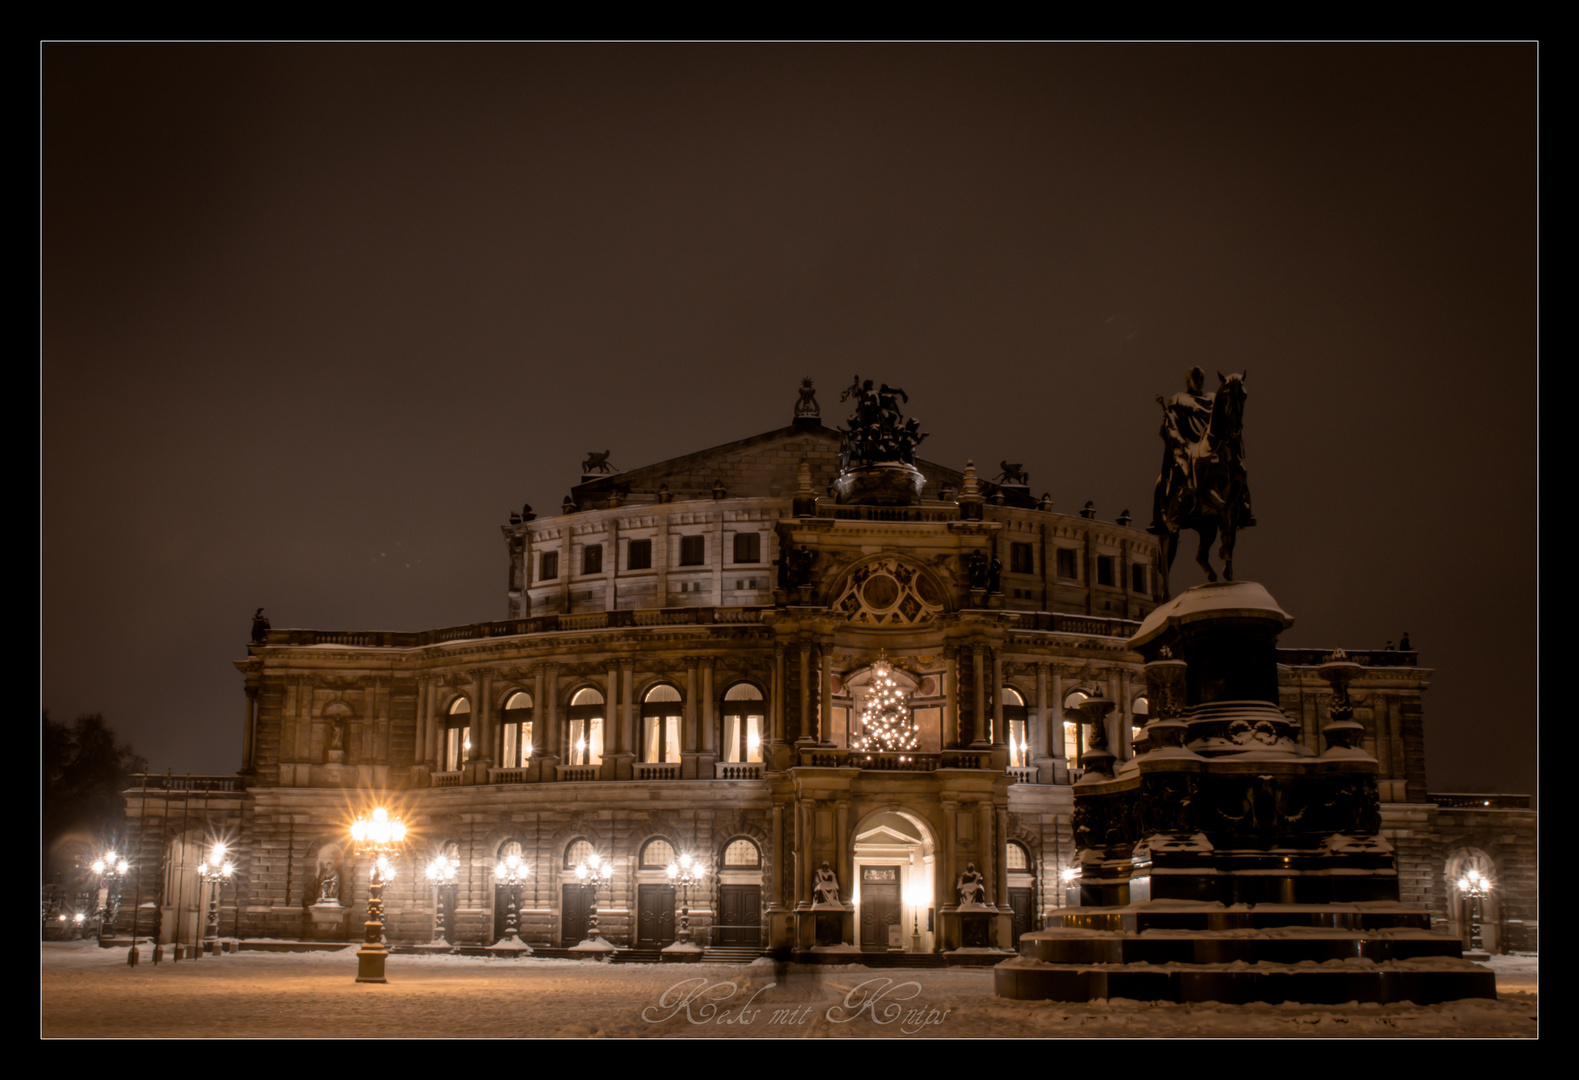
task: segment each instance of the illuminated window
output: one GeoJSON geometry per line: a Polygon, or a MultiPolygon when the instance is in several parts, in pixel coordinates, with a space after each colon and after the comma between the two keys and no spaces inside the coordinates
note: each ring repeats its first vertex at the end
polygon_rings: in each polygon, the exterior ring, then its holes
{"type": "Polygon", "coordinates": [[[471,756],[470,731],[470,705],[467,699],[459,698],[451,706],[445,720],[444,760],[441,771],[449,772],[458,771],[471,756]]]}
{"type": "Polygon", "coordinates": [[[1010,546],[1010,571],[1014,573],[1034,574],[1034,564],[1033,549],[1031,543],[1013,542],[1010,546]]]}
{"type": "Polygon", "coordinates": [[[583,574],[597,574],[602,572],[602,544],[591,544],[583,547],[583,574]]]}
{"type": "Polygon", "coordinates": [[[702,565],[705,563],[705,551],[706,537],[699,535],[680,537],[680,566],[702,565]]]}
{"type": "Polygon", "coordinates": [[[726,763],[762,762],[762,743],[765,714],[761,693],[753,685],[741,683],[730,688],[725,694],[723,709],[723,733],[722,746],[726,763]]]}
{"type": "Polygon", "coordinates": [[[566,744],[570,765],[600,765],[603,746],[604,700],[601,691],[588,687],[577,691],[572,698],[568,713],[568,736],[566,744]]]}
{"type": "Polygon", "coordinates": [[[755,868],[761,865],[760,853],[756,845],[749,839],[742,838],[732,841],[725,850],[724,859],[724,867],[729,868],[755,868]]]}
{"type": "Polygon", "coordinates": [[[1027,710],[1023,698],[1019,692],[1010,687],[1004,686],[1001,692],[1002,709],[1011,767],[1025,767],[1028,763],[1027,728],[1027,710]]]}
{"type": "Polygon", "coordinates": [[[532,730],[533,702],[531,696],[524,692],[517,692],[506,701],[501,732],[501,766],[508,768],[520,767],[528,764],[534,751],[532,730]]]}
{"type": "Polygon", "coordinates": [[[1077,579],[1076,560],[1076,553],[1074,549],[1068,548],[1057,548],[1056,553],[1056,573],[1059,578],[1068,579],[1077,579]]]}
{"type": "Polygon", "coordinates": [[[649,762],[678,762],[680,758],[680,726],[682,713],[681,696],[676,688],[667,684],[661,684],[652,688],[644,697],[641,709],[642,721],[642,760],[649,762]]]}
{"type": "Polygon", "coordinates": [[[1009,841],[1006,848],[1006,870],[1028,872],[1030,868],[1030,862],[1027,849],[1017,841],[1009,841]]]}
{"type": "Polygon", "coordinates": [[[650,841],[643,846],[640,857],[640,869],[665,869],[672,862],[676,861],[676,855],[673,847],[666,839],[658,838],[650,841]]]}
{"type": "Polygon", "coordinates": [[[1144,737],[1144,726],[1149,716],[1149,699],[1143,694],[1138,696],[1133,700],[1131,710],[1136,723],[1132,727],[1131,741],[1132,745],[1142,741],[1144,737]]]}
{"type": "Polygon", "coordinates": [[[542,553],[540,557],[540,567],[539,580],[543,581],[556,579],[558,575],[558,551],[542,553]]]}
{"type": "MultiPolygon", "coordinates": [[[[1079,761],[1081,750],[1081,723],[1075,720],[1068,720],[1063,724],[1065,757],[1072,766],[1079,761]]],[[[1065,698],[1063,704],[1066,714],[1074,711],[1091,696],[1082,690],[1073,690],[1065,698]]]]}
{"type": "Polygon", "coordinates": [[[756,533],[738,533],[734,535],[733,546],[733,563],[760,563],[760,535],[756,533]]]}
{"type": "Polygon", "coordinates": [[[652,541],[648,539],[630,541],[627,550],[627,570],[643,570],[651,568],[652,548],[652,541]]]}
{"type": "Polygon", "coordinates": [[[567,845],[563,866],[567,870],[571,870],[594,857],[595,851],[591,842],[583,838],[578,838],[567,845]]]}

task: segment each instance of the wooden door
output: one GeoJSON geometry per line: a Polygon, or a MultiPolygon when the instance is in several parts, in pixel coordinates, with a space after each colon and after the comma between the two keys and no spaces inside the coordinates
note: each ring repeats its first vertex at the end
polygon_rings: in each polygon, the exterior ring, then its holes
{"type": "Polygon", "coordinates": [[[902,910],[899,879],[899,867],[866,866],[862,868],[860,903],[861,935],[861,949],[886,950],[892,947],[902,947],[902,910]],[[892,932],[896,928],[901,932],[897,939],[892,932]]]}
{"type": "Polygon", "coordinates": [[[660,948],[675,941],[676,886],[666,884],[638,884],[637,940],[636,945],[640,948],[660,948]]]}
{"type": "Polygon", "coordinates": [[[713,937],[714,944],[725,947],[760,948],[761,890],[760,885],[722,885],[721,890],[720,923],[713,937]]]}
{"type": "Polygon", "coordinates": [[[561,921],[561,940],[564,947],[574,946],[587,938],[588,920],[592,899],[592,887],[579,884],[564,884],[562,888],[561,921]]]}
{"type": "Polygon", "coordinates": [[[1017,949],[1021,935],[1033,929],[1034,912],[1033,889],[1029,887],[1010,887],[1008,891],[1010,908],[1012,912],[1012,946],[1017,949]]]}

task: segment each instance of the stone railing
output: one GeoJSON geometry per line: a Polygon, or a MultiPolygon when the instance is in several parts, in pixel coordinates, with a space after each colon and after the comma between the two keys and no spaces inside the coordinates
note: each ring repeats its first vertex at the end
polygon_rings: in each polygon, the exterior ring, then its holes
{"type": "Polygon", "coordinates": [[[412,648],[458,641],[551,633],[626,628],[632,627],[759,623],[764,609],[759,607],[706,607],[634,610],[549,615],[472,624],[422,631],[353,631],[298,629],[272,629],[267,631],[265,644],[277,646],[306,647],[324,645],[366,648],[412,648]]]}
{"type": "Polygon", "coordinates": [[[131,783],[133,789],[210,793],[221,792],[243,792],[246,788],[244,779],[238,776],[192,775],[148,774],[132,774],[131,783]]]}
{"type": "Polygon", "coordinates": [[[556,772],[557,780],[565,782],[597,781],[600,777],[601,765],[556,765],[556,772]]]}
{"type": "Polygon", "coordinates": [[[1526,794],[1456,793],[1432,793],[1427,795],[1427,801],[1434,803],[1441,807],[1483,808],[1504,809],[1526,809],[1530,807],[1531,796],[1526,794]]]}
{"type": "Polygon", "coordinates": [[[763,767],[762,763],[731,763],[715,762],[714,767],[714,773],[715,779],[726,780],[757,780],[761,779],[763,767]]]}
{"type": "Polygon", "coordinates": [[[663,763],[641,762],[633,762],[633,775],[636,780],[675,780],[680,778],[680,764],[673,762],[663,763]]]}
{"type": "Polygon", "coordinates": [[[909,506],[892,506],[823,504],[820,500],[816,510],[816,517],[843,520],[855,520],[885,522],[939,522],[958,521],[960,517],[959,507],[954,503],[915,507],[909,506]]]}
{"type": "Polygon", "coordinates": [[[1037,612],[1016,612],[1017,620],[1009,635],[1011,644],[1032,644],[1035,640],[1027,632],[1079,634],[1129,639],[1141,626],[1139,621],[1120,618],[1041,611],[1037,612]]]}
{"type": "Polygon", "coordinates": [[[463,773],[455,770],[455,772],[438,772],[431,775],[431,786],[436,787],[448,787],[461,786],[463,773]]]}
{"type": "MultiPolygon", "coordinates": [[[[1371,650],[1345,650],[1345,659],[1367,667],[1418,667],[1418,654],[1417,650],[1375,649],[1371,650]]],[[[1318,666],[1331,660],[1335,650],[1314,648],[1280,648],[1276,650],[1278,663],[1287,666],[1318,666]]]]}
{"type": "Polygon", "coordinates": [[[1007,771],[1012,783],[1035,783],[1037,779],[1037,769],[1033,767],[1016,767],[1010,766],[1007,771]]]}
{"type": "Polygon", "coordinates": [[[991,752],[951,750],[930,754],[891,751],[877,752],[852,751],[838,748],[806,748],[798,751],[799,765],[822,768],[855,768],[872,771],[929,772],[945,768],[961,768],[976,769],[989,768],[991,761],[991,752]]]}
{"type": "Polygon", "coordinates": [[[528,782],[530,771],[529,767],[505,767],[503,768],[490,768],[488,772],[489,782],[493,784],[519,784],[528,782]]]}

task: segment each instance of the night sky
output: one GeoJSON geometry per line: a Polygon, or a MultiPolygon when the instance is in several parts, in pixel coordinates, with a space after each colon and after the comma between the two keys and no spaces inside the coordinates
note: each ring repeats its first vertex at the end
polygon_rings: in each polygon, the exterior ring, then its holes
{"type": "MultiPolygon", "coordinates": [[[[1433,677],[1424,704],[1432,790],[1534,791],[1536,766],[1537,51],[1535,45],[187,45],[49,44],[42,47],[41,700],[56,720],[99,711],[160,771],[230,773],[239,767],[248,616],[261,604],[276,627],[415,630],[505,617],[506,549],[498,527],[524,502],[552,515],[594,449],[625,470],[788,424],[801,376],[815,378],[826,424],[844,420],[837,393],[857,374],[904,387],[929,437],[921,456],[955,468],[1020,461],[1059,511],[1147,517],[1161,452],[1155,395],[1181,391],[1186,368],[1247,372],[1246,445],[1258,526],[1239,537],[1237,576],[1262,582],[1295,618],[1284,645],[1375,649],[1407,632],[1433,677]]],[[[1188,536],[1175,569],[1176,588],[1202,581],[1188,536]]]]}

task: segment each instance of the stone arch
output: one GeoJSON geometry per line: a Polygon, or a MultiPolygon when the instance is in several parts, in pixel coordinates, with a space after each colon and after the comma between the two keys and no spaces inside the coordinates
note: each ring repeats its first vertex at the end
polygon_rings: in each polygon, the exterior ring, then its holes
{"type": "Polygon", "coordinates": [[[928,913],[937,911],[947,894],[941,875],[945,872],[939,826],[911,807],[890,803],[866,812],[854,826],[850,847],[852,865],[840,874],[841,899],[856,906],[856,943],[863,948],[884,948],[897,939],[904,951],[934,952],[940,939],[935,929],[928,929],[928,913]]]}
{"type": "Polygon", "coordinates": [[[1495,845],[1477,845],[1472,839],[1450,847],[1443,863],[1443,880],[1448,929],[1463,942],[1466,953],[1470,950],[1471,935],[1476,923],[1475,919],[1466,920],[1467,916],[1478,915],[1479,941],[1485,952],[1495,954],[1501,952],[1501,901],[1498,887],[1500,863],[1491,850],[1495,845]],[[1470,900],[1460,891],[1460,881],[1471,868],[1490,878],[1492,885],[1490,893],[1479,901],[1479,912],[1472,912],[1470,900]]]}

